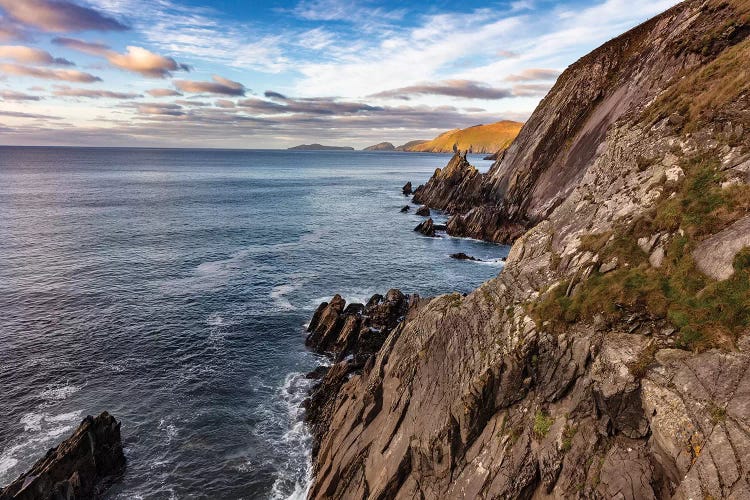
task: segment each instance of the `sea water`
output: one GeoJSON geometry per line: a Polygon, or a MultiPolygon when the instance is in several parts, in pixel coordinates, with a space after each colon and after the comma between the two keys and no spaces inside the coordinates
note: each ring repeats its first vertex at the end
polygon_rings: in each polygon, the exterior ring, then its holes
{"type": "MultiPolygon", "coordinates": [[[[467,292],[499,272],[508,248],[460,238],[427,238],[412,230],[423,218],[399,210],[409,200],[400,193],[406,180],[417,186],[448,161],[447,155],[399,153],[67,148],[0,148],[0,486],[9,483],[68,435],[85,416],[107,410],[120,420],[128,465],[124,477],[108,491],[109,498],[302,498],[308,485],[310,442],[300,406],[311,383],[303,375],[324,361],[304,348],[304,326],[319,303],[340,292],[348,301],[362,302],[391,288],[426,296],[456,291],[467,292]],[[460,251],[490,262],[457,261],[448,257],[460,251]]],[[[490,165],[476,156],[470,160],[483,171],[490,165]]]]}

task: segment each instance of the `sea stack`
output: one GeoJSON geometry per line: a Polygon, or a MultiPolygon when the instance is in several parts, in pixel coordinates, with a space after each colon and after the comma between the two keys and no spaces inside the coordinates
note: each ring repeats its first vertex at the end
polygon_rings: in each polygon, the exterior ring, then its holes
{"type": "Polygon", "coordinates": [[[120,423],[106,411],[96,417],[87,416],[72,435],[58,446],[49,450],[46,455],[34,464],[31,469],[1,491],[0,500],[19,500],[54,499],[81,500],[99,498],[110,482],[124,472],[125,462],[120,431],[120,423]]]}

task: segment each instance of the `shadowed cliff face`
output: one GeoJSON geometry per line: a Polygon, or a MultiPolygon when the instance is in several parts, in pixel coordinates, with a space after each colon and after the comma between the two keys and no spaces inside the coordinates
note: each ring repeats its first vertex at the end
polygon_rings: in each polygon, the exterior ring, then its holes
{"type": "Polygon", "coordinates": [[[501,241],[516,239],[502,274],[465,297],[455,294],[420,300],[389,334],[375,355],[337,388],[315,458],[311,498],[750,498],[750,257],[744,231],[750,211],[750,78],[745,61],[750,60],[750,0],[686,2],[584,57],[565,73],[504,156],[483,176],[458,156],[415,194],[419,201],[456,213],[448,227],[457,233],[501,241]]]}
{"type": "MultiPolygon", "coordinates": [[[[545,218],[568,196],[601,151],[607,131],[613,123],[626,116],[639,116],[654,98],[685,75],[711,61],[722,49],[739,42],[747,35],[746,28],[733,25],[743,8],[741,0],[733,2],[685,2],[604,45],[570,66],[560,77],[553,88],[537,108],[512,144],[480,180],[468,171],[471,185],[482,184],[464,194],[463,190],[434,199],[424,198],[420,201],[432,207],[451,211],[455,215],[448,225],[448,233],[506,243],[511,242],[527,229],[545,218]],[[450,206],[441,202],[450,197],[450,206]]],[[[425,187],[437,184],[447,190],[445,179],[437,174],[425,187]]],[[[451,185],[463,185],[453,178],[451,185]]]]}
{"type": "Polygon", "coordinates": [[[52,449],[29,470],[15,481],[0,491],[0,499],[6,500],[66,499],[70,500],[100,498],[108,482],[124,472],[125,462],[120,432],[120,423],[106,412],[96,417],[87,416],[73,434],[58,446],[52,449]]]}

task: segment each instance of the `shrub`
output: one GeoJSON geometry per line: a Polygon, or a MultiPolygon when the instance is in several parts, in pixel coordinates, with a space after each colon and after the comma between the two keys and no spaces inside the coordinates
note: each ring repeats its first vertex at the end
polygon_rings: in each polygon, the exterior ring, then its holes
{"type": "Polygon", "coordinates": [[[533,433],[538,439],[542,439],[547,436],[550,429],[554,422],[554,419],[548,414],[540,410],[538,410],[535,414],[533,429],[533,433]]]}

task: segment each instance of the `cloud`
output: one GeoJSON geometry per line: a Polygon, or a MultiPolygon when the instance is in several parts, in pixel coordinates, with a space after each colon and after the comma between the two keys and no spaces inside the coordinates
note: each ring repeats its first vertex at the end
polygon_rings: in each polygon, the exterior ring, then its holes
{"type": "Polygon", "coordinates": [[[552,69],[539,69],[534,68],[530,69],[526,69],[516,74],[511,74],[504,79],[507,81],[515,82],[538,81],[553,81],[557,79],[561,73],[560,71],[552,69]]]}
{"type": "Polygon", "coordinates": [[[35,78],[66,81],[84,83],[89,83],[101,81],[101,78],[95,76],[81,71],[73,70],[52,69],[31,67],[17,64],[0,64],[0,71],[17,76],[25,76],[35,78]]]}
{"type": "Polygon", "coordinates": [[[547,84],[519,84],[512,87],[514,96],[521,97],[540,97],[546,95],[549,91],[551,87],[551,83],[547,84]]]}
{"type": "Polygon", "coordinates": [[[374,94],[370,97],[387,98],[395,98],[408,100],[410,96],[421,95],[434,95],[465,98],[472,99],[483,99],[488,100],[505,99],[514,96],[513,91],[507,88],[498,88],[492,87],[480,82],[465,80],[448,80],[440,82],[409,86],[385,91],[374,94]]]}
{"type": "Polygon", "coordinates": [[[0,59],[10,59],[22,63],[48,65],[55,65],[74,66],[74,63],[66,59],[53,57],[50,53],[43,50],[25,46],[17,45],[4,45],[0,47],[0,59]]]}
{"type": "Polygon", "coordinates": [[[176,80],[174,83],[179,90],[189,93],[203,93],[232,96],[244,96],[247,90],[243,84],[215,75],[213,75],[213,82],[190,81],[184,80],[176,80]]]}
{"type": "Polygon", "coordinates": [[[177,104],[157,103],[140,103],[135,106],[139,114],[148,115],[169,116],[173,117],[186,115],[182,110],[182,106],[177,104]]]}
{"type": "Polygon", "coordinates": [[[66,0],[0,0],[0,5],[5,11],[9,17],[22,24],[36,28],[42,31],[56,33],[88,31],[124,31],[129,28],[113,18],[104,15],[94,9],[78,5],[66,0]]]}
{"type": "Polygon", "coordinates": [[[301,0],[292,11],[292,14],[304,20],[317,21],[339,21],[355,23],[363,20],[376,21],[381,21],[388,20],[393,21],[402,19],[407,11],[401,9],[387,10],[380,8],[371,8],[350,0],[301,0]]]}
{"type": "Polygon", "coordinates": [[[344,102],[329,98],[312,98],[296,99],[284,98],[282,103],[267,101],[255,98],[249,98],[241,101],[237,103],[238,106],[263,114],[300,113],[298,114],[321,115],[346,115],[364,112],[371,112],[384,109],[364,103],[352,102],[344,102]]]}
{"type": "Polygon", "coordinates": [[[96,99],[99,98],[122,99],[132,99],[142,97],[141,94],[110,91],[106,90],[74,88],[66,86],[58,87],[53,91],[54,96],[65,97],[90,98],[96,99]]]}
{"type": "Polygon", "coordinates": [[[0,99],[7,101],[37,101],[41,100],[41,96],[31,95],[14,91],[0,91],[0,99]]]}
{"type": "Polygon", "coordinates": [[[57,37],[52,39],[52,43],[58,45],[87,54],[101,56],[105,55],[110,51],[110,47],[108,45],[101,43],[94,43],[67,37],[57,37]]]}
{"type": "Polygon", "coordinates": [[[22,27],[21,27],[2,16],[0,16],[0,41],[4,42],[14,40],[26,40],[28,36],[22,27]]]}
{"type": "Polygon", "coordinates": [[[232,109],[236,107],[236,105],[234,101],[232,101],[224,99],[219,99],[215,102],[215,106],[221,108],[228,109],[232,109]]]}
{"type": "Polygon", "coordinates": [[[132,46],[126,47],[126,52],[122,54],[112,50],[107,44],[93,43],[69,37],[58,37],[53,39],[52,43],[85,53],[106,58],[111,65],[120,69],[137,73],[147,77],[156,78],[165,78],[171,76],[172,72],[181,70],[190,71],[190,66],[179,63],[173,58],[156,54],[142,47],[132,46]]]}
{"type": "Polygon", "coordinates": [[[145,92],[153,97],[166,97],[180,96],[184,95],[177,91],[172,89],[162,88],[157,88],[151,89],[145,92]]]}
{"type": "Polygon", "coordinates": [[[264,91],[264,96],[271,99],[282,100],[282,101],[287,99],[288,98],[284,95],[280,93],[273,91],[264,91]]]}
{"type": "Polygon", "coordinates": [[[111,52],[106,55],[108,61],[114,66],[121,69],[138,73],[144,76],[154,78],[165,78],[171,76],[171,72],[179,70],[190,70],[187,65],[177,63],[173,58],[163,56],[153,53],[146,49],[134,46],[128,46],[125,54],[111,52]]]}
{"type": "Polygon", "coordinates": [[[59,117],[47,115],[31,113],[22,112],[8,111],[0,110],[0,116],[3,116],[15,118],[45,119],[59,119],[59,117]]]}

